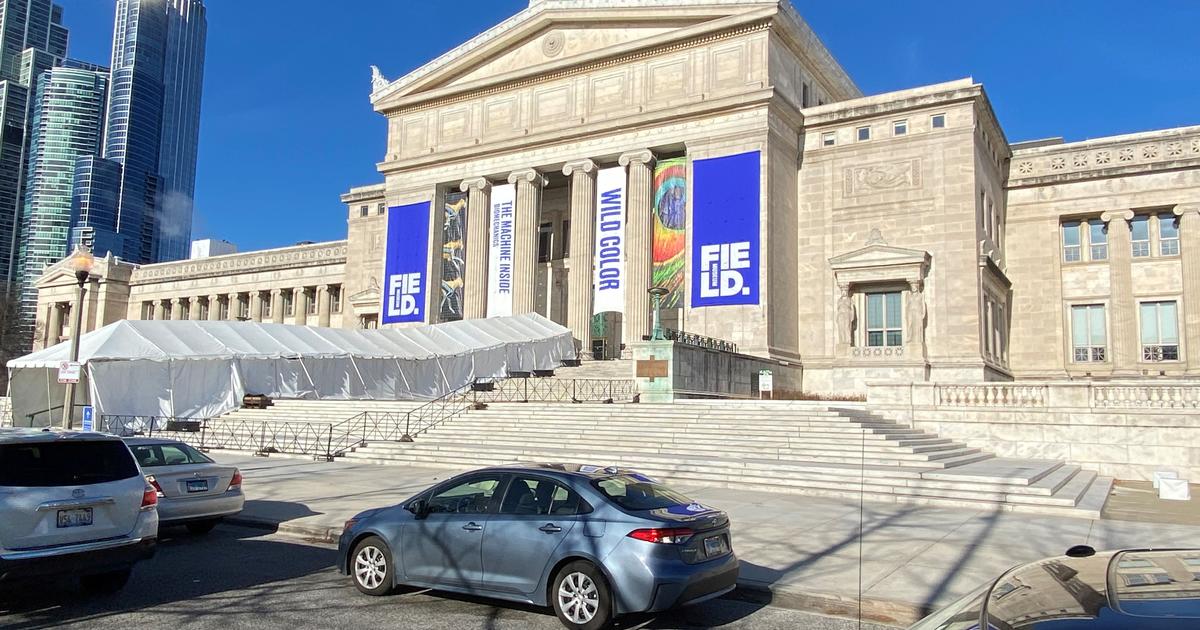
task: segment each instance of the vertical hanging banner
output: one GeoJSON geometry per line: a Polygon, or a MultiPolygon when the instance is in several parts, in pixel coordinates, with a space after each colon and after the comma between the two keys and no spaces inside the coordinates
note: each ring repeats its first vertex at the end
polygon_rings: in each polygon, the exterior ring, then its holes
{"type": "Polygon", "coordinates": [[[759,305],[761,177],[760,152],[754,152],[693,161],[692,270],[691,306],[695,308],[728,305],[759,305]]]}
{"type": "Polygon", "coordinates": [[[658,162],[654,172],[654,183],[652,280],[651,287],[663,287],[669,291],[660,301],[663,309],[677,308],[683,305],[686,237],[687,170],[686,158],[675,158],[658,162]]]}
{"type": "Polygon", "coordinates": [[[425,322],[430,211],[430,201],[388,208],[386,243],[384,262],[385,291],[383,297],[381,324],[416,322],[425,322]]]}
{"type": "Polygon", "coordinates": [[[445,195],[442,249],[441,297],[439,311],[439,321],[444,322],[463,320],[463,297],[465,274],[465,234],[468,206],[468,194],[463,192],[450,192],[445,195]]]}
{"type": "Polygon", "coordinates": [[[516,188],[514,184],[493,186],[491,194],[488,281],[487,317],[507,316],[512,315],[513,270],[515,229],[515,210],[516,188]]]}
{"type": "Polygon", "coordinates": [[[626,217],[626,190],[627,176],[624,166],[598,170],[596,186],[597,193],[595,242],[593,314],[608,312],[625,312],[625,265],[624,244],[626,217]]]}

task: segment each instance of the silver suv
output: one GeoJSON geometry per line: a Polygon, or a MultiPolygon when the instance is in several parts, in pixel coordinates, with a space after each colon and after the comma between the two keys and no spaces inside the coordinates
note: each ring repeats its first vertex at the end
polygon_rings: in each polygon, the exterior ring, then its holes
{"type": "Polygon", "coordinates": [[[94,433],[49,432],[26,429],[0,429],[0,583],[28,577],[78,577],[84,589],[96,592],[118,591],[127,581],[134,563],[153,556],[158,532],[157,497],[125,443],[117,437],[94,433]]]}

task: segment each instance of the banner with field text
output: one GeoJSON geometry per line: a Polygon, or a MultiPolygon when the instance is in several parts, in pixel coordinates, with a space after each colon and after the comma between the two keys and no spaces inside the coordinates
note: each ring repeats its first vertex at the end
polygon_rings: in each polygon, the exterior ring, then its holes
{"type": "Polygon", "coordinates": [[[430,202],[426,201],[407,205],[388,208],[384,270],[385,288],[381,313],[381,324],[426,322],[427,274],[430,212],[430,202]]]}
{"type": "Polygon", "coordinates": [[[594,289],[593,314],[608,312],[625,313],[625,258],[626,190],[627,175],[625,167],[614,167],[599,170],[596,183],[597,189],[594,273],[593,283],[594,289]]]}
{"type": "Polygon", "coordinates": [[[665,309],[677,308],[683,305],[685,290],[684,282],[685,265],[687,184],[687,157],[658,161],[654,173],[654,193],[652,245],[652,287],[660,287],[669,290],[661,299],[661,306],[665,309]]]}
{"type": "Polygon", "coordinates": [[[760,152],[746,153],[694,161],[692,169],[692,276],[690,302],[693,308],[730,305],[759,305],[761,181],[761,163],[760,152]]]}
{"type": "Polygon", "coordinates": [[[505,184],[492,187],[490,209],[488,283],[487,317],[507,316],[512,315],[513,268],[514,256],[516,188],[514,184],[505,184]]]}

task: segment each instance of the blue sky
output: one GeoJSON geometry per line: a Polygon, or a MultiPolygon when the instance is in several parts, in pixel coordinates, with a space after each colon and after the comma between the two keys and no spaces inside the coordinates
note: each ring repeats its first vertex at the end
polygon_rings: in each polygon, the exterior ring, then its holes
{"type": "MultiPolygon", "coordinates": [[[[245,250],[287,245],[300,241],[345,238],[345,210],[337,198],[349,187],[382,181],[374,167],[384,153],[386,125],[369,105],[369,64],[379,65],[387,76],[395,79],[525,7],[527,0],[353,0],[207,0],[209,27],[194,236],[226,238],[245,250]]],[[[1017,0],[1005,3],[857,0],[794,0],[797,8],[865,93],[872,94],[970,76],[983,83],[1010,142],[1059,135],[1071,140],[1200,123],[1200,40],[1194,33],[1200,21],[1200,1],[1162,0],[1134,4],[1125,0],[1017,0]]],[[[58,0],[65,8],[72,57],[108,64],[115,0],[58,0]]]]}

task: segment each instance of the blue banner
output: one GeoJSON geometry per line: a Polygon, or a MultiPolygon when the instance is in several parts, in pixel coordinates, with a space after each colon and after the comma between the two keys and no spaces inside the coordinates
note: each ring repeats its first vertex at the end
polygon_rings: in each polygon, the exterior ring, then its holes
{"type": "Polygon", "coordinates": [[[691,304],[693,308],[729,305],[759,305],[760,227],[760,152],[754,152],[694,161],[692,166],[693,206],[691,229],[692,233],[692,276],[691,304]]]}
{"type": "Polygon", "coordinates": [[[384,291],[381,318],[381,324],[416,322],[425,322],[428,284],[427,279],[430,202],[426,201],[408,205],[388,208],[386,245],[384,263],[384,291]]]}

